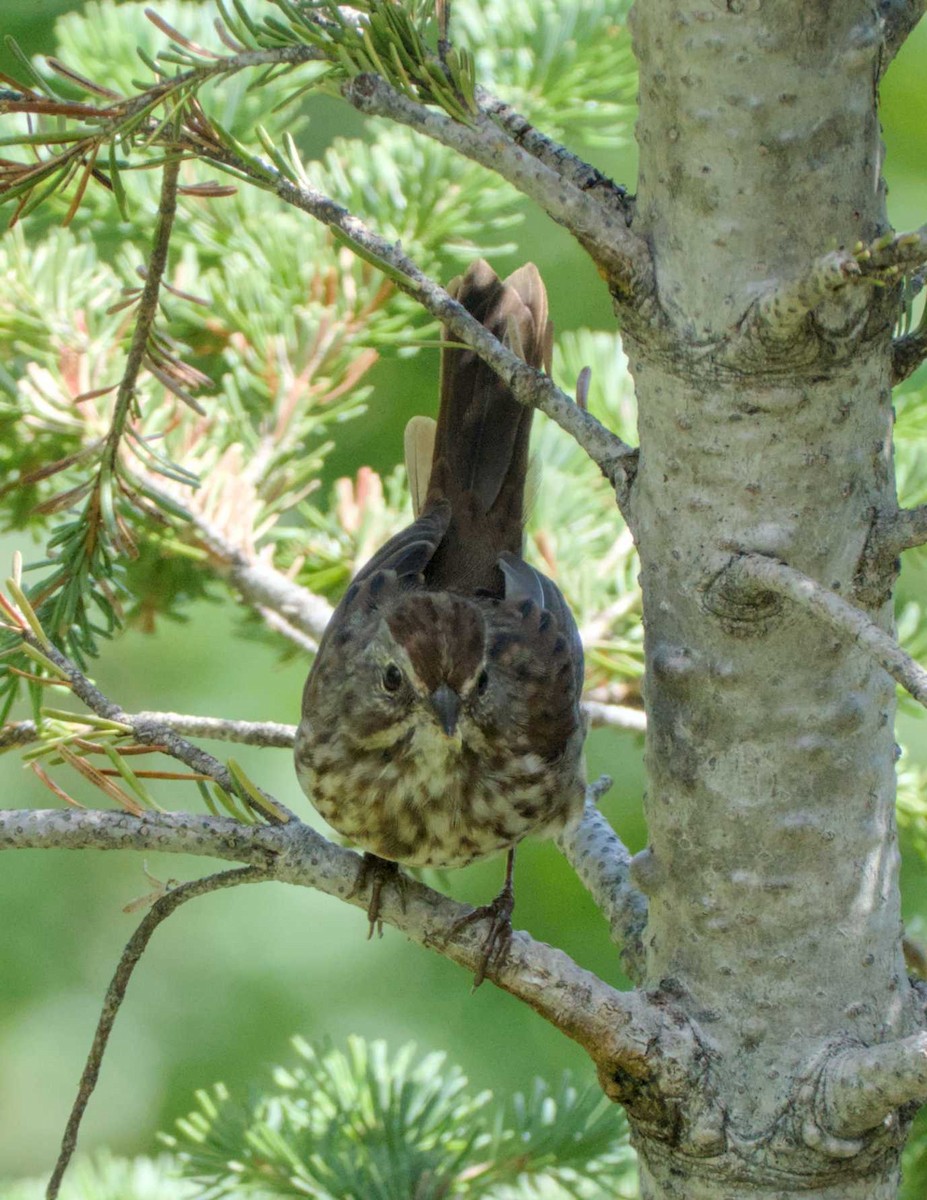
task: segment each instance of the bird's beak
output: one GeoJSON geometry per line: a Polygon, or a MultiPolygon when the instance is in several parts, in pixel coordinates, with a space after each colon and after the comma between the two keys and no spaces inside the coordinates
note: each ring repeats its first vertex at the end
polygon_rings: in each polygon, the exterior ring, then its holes
{"type": "Polygon", "coordinates": [[[460,708],[460,696],[445,683],[441,683],[430,695],[429,702],[445,734],[449,737],[453,737],[456,732],[460,708]]]}

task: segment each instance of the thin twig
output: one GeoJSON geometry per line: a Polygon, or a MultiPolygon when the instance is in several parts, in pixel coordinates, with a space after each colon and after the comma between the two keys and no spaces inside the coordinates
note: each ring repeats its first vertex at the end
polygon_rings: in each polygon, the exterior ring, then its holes
{"type": "Polygon", "coordinates": [[[193,515],[193,523],[197,538],[210,553],[217,568],[246,602],[257,610],[267,609],[276,614],[303,638],[295,639],[302,648],[314,653],[333,613],[333,607],[324,599],[301,586],[268,563],[248,558],[242,550],[232,544],[200,515],[193,515]]]}
{"type": "Polygon", "coordinates": [[[728,586],[735,588],[752,585],[788,598],[823,621],[842,636],[860,646],[921,704],[927,706],[927,671],[900,647],[893,637],[873,622],[864,612],[804,574],[773,559],[754,554],[738,557],[728,569],[728,586]]]}
{"type": "Polygon", "coordinates": [[[181,160],[179,155],[164,163],[158,213],[152,248],[147,262],[145,283],[138,301],[135,324],[123,374],[118,387],[111,425],[103,453],[103,463],[110,473],[114,472],[120,443],[135,397],[138,380],[158,310],[158,304],[161,284],[166,267],[172,229],[176,211],[176,199],[181,160]]]}
{"type": "Polygon", "coordinates": [[[111,1032],[133,973],[156,928],[184,902],[212,891],[245,883],[260,882],[270,877],[268,869],[260,866],[245,866],[178,885],[155,901],[124,949],[112,979],[107,990],[91,1048],[79,1082],[78,1091],[68,1119],[57,1160],[46,1190],[46,1200],[56,1200],[63,1177],[75,1149],[82,1119],[97,1082],[102,1061],[111,1032]]]}
{"type": "Polygon", "coordinates": [[[29,744],[38,738],[38,729],[35,722],[30,720],[24,720],[7,724],[0,727],[0,752],[13,748],[29,744]]]}
{"type": "Polygon", "coordinates": [[[187,737],[196,737],[271,748],[291,749],[295,741],[296,726],[274,722],[259,722],[198,716],[171,712],[141,712],[133,715],[132,719],[145,723],[159,723],[187,737]]]}
{"type": "MultiPolygon", "coordinates": [[[[314,655],[318,649],[318,639],[308,636],[268,605],[257,604],[255,609],[269,630],[282,636],[307,655],[314,655]]],[[[240,595],[245,598],[244,589],[240,589],[240,595]]]]}
{"type": "MultiPolygon", "coordinates": [[[[268,748],[293,749],[297,726],[278,722],[260,722],[228,718],[207,717],[168,711],[141,711],[125,715],[129,724],[149,727],[161,725],[186,738],[200,738],[268,748]]],[[[646,716],[642,709],[587,700],[583,706],[592,728],[610,728],[638,732],[646,731],[646,716]]],[[[41,728],[33,721],[27,720],[0,726],[0,752],[39,741],[41,728]]],[[[80,714],[74,713],[74,722],[80,724],[80,714]]]]}

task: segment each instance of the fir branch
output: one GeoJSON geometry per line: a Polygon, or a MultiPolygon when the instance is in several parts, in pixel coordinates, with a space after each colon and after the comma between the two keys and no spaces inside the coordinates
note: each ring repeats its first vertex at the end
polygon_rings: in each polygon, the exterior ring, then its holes
{"type": "Polygon", "coordinates": [[[69,103],[52,100],[26,87],[11,98],[0,98],[0,112],[13,111],[36,117],[55,117],[82,121],[81,127],[63,134],[57,121],[43,131],[23,133],[21,140],[14,138],[8,144],[50,149],[50,156],[39,161],[0,160],[0,200],[20,199],[11,224],[52,194],[65,188],[83,167],[84,171],[72,209],[76,209],[90,176],[120,196],[117,161],[111,157],[108,171],[93,168],[103,146],[139,144],[148,151],[155,144],[171,143],[174,120],[184,122],[196,121],[195,95],[209,81],[257,66],[293,66],[326,60],[324,53],[316,46],[290,45],[271,49],[251,49],[220,58],[205,50],[208,62],[165,79],[154,62],[147,63],[159,76],[153,84],[126,98],[84,79],[56,62],[56,68],[88,91],[114,97],[108,105],[69,103]],[[167,106],[166,117],[155,116],[160,106],[167,106]]]}
{"type": "Polygon", "coordinates": [[[500,1106],[486,1089],[469,1094],[465,1075],[441,1053],[421,1054],[409,1043],[390,1056],[385,1043],[350,1036],[344,1050],[293,1038],[296,1060],[272,1070],[272,1081],[249,1089],[247,1100],[236,1097],[222,1084],[198,1093],[196,1111],[177,1121],[177,1134],[162,1138],[178,1157],[182,1173],[214,1196],[241,1195],[257,1188],[261,1195],[302,1195],[386,1199],[385,1186],[392,1200],[437,1200],[444,1197],[496,1200],[500,1196],[548,1195],[547,1184],[563,1181],[556,1194],[579,1196],[579,1180],[604,1188],[630,1182],[633,1163],[621,1118],[595,1085],[577,1089],[567,1072],[556,1089],[537,1079],[527,1095],[517,1094],[500,1106]],[[389,1177],[384,1176],[384,1152],[388,1153],[389,1177]]]}
{"type": "Polygon", "coordinates": [[[270,877],[267,869],[260,866],[246,866],[178,885],[155,901],[124,949],[105,996],[101,1013],[87,1060],[80,1079],[77,1095],[68,1119],[57,1159],[45,1193],[47,1200],[56,1200],[62,1180],[75,1149],[82,1119],[96,1085],[107,1044],[133,972],[157,927],[184,902],[209,892],[246,883],[261,882],[270,877]]]}
{"type": "MultiPolygon", "coordinates": [[[[185,738],[200,738],[268,748],[293,749],[297,726],[283,723],[201,716],[167,711],[140,711],[129,715],[129,723],[137,722],[143,725],[162,725],[185,738]]],[[[646,718],[643,710],[586,700],[583,705],[591,728],[607,728],[643,732],[646,728],[646,718]]],[[[41,736],[41,726],[31,719],[0,725],[0,753],[37,742],[41,736]]],[[[75,720],[78,724],[81,718],[75,713],[75,720]]]]}
{"type": "Polygon", "coordinates": [[[177,190],[181,161],[179,155],[164,163],[160,199],[151,252],[148,260],[145,281],[138,303],[135,324],[123,375],[118,388],[110,429],[103,452],[100,479],[106,474],[115,476],[119,449],[135,400],[137,383],[151,339],[157,314],[161,286],[166,267],[172,229],[176,213],[177,190]]]}
{"type": "MultiPolygon", "coordinates": [[[[327,61],[344,66],[345,36],[356,41],[361,58],[341,88],[346,99],[362,112],[390,117],[454,149],[500,175],[538,203],[553,218],[571,230],[616,287],[634,303],[652,289],[652,267],[646,243],[629,232],[624,192],[590,165],[532,127],[525,118],[489,93],[480,92],[481,108],[443,103],[454,92],[436,84],[448,66],[426,55],[424,76],[433,87],[410,86],[408,76],[394,78],[386,57],[371,60],[363,31],[343,22],[334,43],[316,16],[281,5],[303,34],[317,38],[314,45],[265,46],[222,57],[187,42],[187,57],[209,56],[207,63],[155,84],[128,100],[120,98],[106,108],[77,105],[71,116],[91,117],[104,128],[82,138],[75,132],[75,144],[30,171],[40,171],[31,187],[57,172],[59,187],[65,182],[64,168],[133,132],[150,137],[160,129],[152,117],[148,126],[139,126],[139,118],[170,96],[184,97],[183,114],[189,124],[194,115],[188,101],[210,80],[256,66],[293,66],[309,62],[327,61]],[[441,103],[444,113],[426,106],[441,103]]],[[[395,20],[396,6],[375,4],[374,23],[379,15],[395,20]]],[[[48,100],[26,98],[22,110],[37,114],[48,100]]],[[[22,188],[22,181],[15,171],[6,188],[22,188]]],[[[277,30],[264,29],[264,37],[277,36],[277,30]]],[[[150,15],[163,31],[167,27],[150,15]]],[[[56,135],[49,131],[50,145],[56,135]]]]}
{"type": "MultiPolygon", "coordinates": [[[[153,745],[218,783],[228,794],[241,796],[273,823],[246,826],[241,820],[159,812],[0,810],[0,848],[132,848],[204,855],[240,861],[263,868],[269,878],[314,887],[366,909],[370,898],[356,885],[364,870],[358,854],[333,845],[268,795],[250,785],[243,789],[231,770],[178,735],[161,721],[134,717],[106,697],[65,656],[32,633],[25,618],[8,609],[19,621],[22,641],[42,657],[96,715],[130,732],[138,744],[153,745]]],[[[695,1054],[696,1044],[689,1026],[669,1021],[640,994],[621,994],[577,966],[568,956],[519,932],[513,935],[505,956],[492,962],[485,976],[524,1002],[587,1050],[606,1078],[631,1076],[637,1082],[656,1079],[664,1068],[674,1077],[695,1054]]],[[[401,890],[386,888],[381,898],[381,917],[423,945],[432,947],[472,972],[482,964],[485,932],[475,923],[461,921],[472,910],[408,879],[401,890]]],[[[665,1094],[674,1094],[675,1085],[670,1084],[665,1094]]]]}
{"type": "Polygon", "coordinates": [[[269,748],[291,749],[295,741],[296,726],[275,722],[261,722],[200,716],[173,712],[142,711],[133,716],[140,722],[162,724],[182,736],[216,740],[269,748]]]}
{"type": "MultiPolygon", "coordinates": [[[[151,746],[157,746],[165,753],[181,761],[195,772],[210,777],[229,795],[242,797],[242,791],[230,770],[212,756],[187,741],[165,723],[147,714],[128,714],[118,705],[109,700],[80,670],[74,663],[52,645],[42,646],[34,634],[21,628],[20,635],[24,643],[40,653],[69,683],[74,694],[95,714],[126,728],[138,743],[151,746]]],[[[253,806],[250,796],[245,795],[242,799],[264,819],[279,819],[285,822],[295,820],[295,816],[282,805],[265,797],[272,810],[270,817],[266,808],[253,806]]]]}
{"type": "Polygon", "coordinates": [[[808,576],[776,560],[757,554],[744,554],[733,561],[712,585],[710,591],[718,594],[722,589],[731,597],[742,596],[745,600],[750,593],[765,592],[786,598],[822,621],[845,639],[858,645],[922,705],[927,706],[927,671],[909,655],[905,653],[891,635],[877,625],[861,610],[808,576]]]}
{"type": "Polygon", "coordinates": [[[0,753],[29,744],[38,738],[38,728],[35,722],[29,719],[0,726],[0,753]]]}
{"type": "Polygon", "coordinates": [[[904,274],[927,261],[927,225],[916,230],[899,234],[887,234],[868,244],[858,243],[852,251],[838,250],[819,257],[801,276],[770,288],[752,305],[739,330],[741,338],[755,337],[784,342],[795,338],[813,310],[828,297],[850,285],[879,285],[900,281],[904,274]]]}
{"type": "Polygon", "coordinates": [[[611,785],[611,780],[604,776],[587,787],[584,812],[581,820],[575,825],[568,827],[558,839],[558,845],[580,878],[609,924],[613,942],[619,947],[623,966],[633,981],[640,982],[643,973],[644,953],[642,937],[647,917],[647,902],[645,896],[632,885],[630,879],[631,854],[597,808],[598,801],[611,785]]]}
{"type": "Polygon", "coordinates": [[[383,271],[395,284],[447,327],[453,337],[472,349],[500,375],[520,402],[540,409],[569,434],[585,449],[619,493],[619,503],[623,503],[638,453],[580,407],[544,373],[527,365],[521,358],[506,347],[410,259],[400,248],[370,230],[364,223],[338,203],[307,182],[296,183],[276,167],[233,150],[212,133],[201,130],[189,148],[224,169],[273,192],[285,202],[301,209],[340,235],[351,250],[383,271]]]}
{"type": "MultiPolygon", "coordinates": [[[[43,623],[58,637],[64,637],[78,660],[95,649],[96,629],[90,613],[94,607],[103,613],[110,631],[119,623],[119,611],[115,596],[119,584],[111,585],[114,562],[119,553],[135,555],[136,547],[118,509],[120,498],[131,496],[120,461],[120,450],[132,416],[137,410],[136,389],[141,368],[149,362],[154,326],[176,208],[180,156],[176,155],[164,164],[158,214],[144,285],[139,295],[133,332],[106,437],[93,448],[99,451],[99,464],[80,514],[58,529],[51,544],[56,549],[48,555],[56,562],[53,573],[30,590],[30,600],[37,606],[43,623]]],[[[63,468],[85,457],[80,451],[54,465],[63,468]]],[[[68,494],[83,495],[87,484],[68,494]]]]}
{"type": "Polygon", "coordinates": [[[646,243],[630,231],[624,211],[604,207],[569,178],[523,147],[488,115],[479,114],[466,124],[419,104],[375,75],[363,74],[348,81],[341,90],[346,99],[361,112],[394,120],[451,148],[500,175],[571,232],[604,273],[612,286],[629,303],[640,304],[652,289],[652,264],[646,243]]]}
{"type": "Polygon", "coordinates": [[[268,605],[256,604],[254,609],[269,630],[281,636],[307,655],[314,655],[318,648],[318,640],[301,632],[297,626],[289,621],[268,605]]]}
{"type": "Polygon", "coordinates": [[[888,598],[899,568],[899,559],[902,552],[927,544],[927,504],[910,508],[897,508],[874,518],[860,559],[855,581],[855,588],[858,598],[866,600],[874,606],[888,598]]]}

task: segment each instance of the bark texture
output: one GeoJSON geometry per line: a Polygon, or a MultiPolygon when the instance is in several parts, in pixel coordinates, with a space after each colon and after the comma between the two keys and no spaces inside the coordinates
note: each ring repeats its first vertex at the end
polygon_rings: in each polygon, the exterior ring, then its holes
{"type": "MultiPolygon", "coordinates": [[[[779,595],[730,587],[726,567],[740,552],[767,554],[850,598],[874,515],[895,509],[891,446],[890,343],[896,300],[892,288],[837,287],[815,304],[811,265],[828,251],[870,241],[887,230],[876,101],[882,26],[868,3],[638,1],[632,27],[640,70],[640,177],[633,231],[652,246],[660,319],[620,309],[639,401],[640,463],[630,499],[630,518],[641,555],[646,639],[650,848],[635,861],[634,879],[650,900],[644,986],[682,1010],[698,1029],[704,1055],[697,1114],[675,1125],[649,1122],[633,1086],[614,1081],[635,1126],[646,1200],[816,1197],[846,1200],[895,1196],[903,1122],[895,1116],[857,1138],[829,1128],[819,1081],[822,1066],[838,1048],[896,1039],[920,1028],[901,953],[894,810],[894,686],[863,652],[779,595]]],[[[892,628],[889,601],[863,608],[880,626],[892,628]]]]}

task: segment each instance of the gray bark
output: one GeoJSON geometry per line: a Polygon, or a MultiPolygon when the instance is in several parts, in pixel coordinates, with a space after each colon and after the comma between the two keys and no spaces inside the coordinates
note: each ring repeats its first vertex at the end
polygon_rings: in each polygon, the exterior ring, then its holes
{"type": "MultiPolygon", "coordinates": [[[[869,1200],[895,1196],[905,1121],[893,1110],[880,1124],[869,1111],[849,1134],[829,1107],[822,1083],[836,1049],[879,1044],[916,1033],[921,1021],[903,964],[894,819],[894,690],[891,679],[856,645],[779,595],[720,587],[733,555],[756,552],[788,564],[844,597],[854,598],[854,583],[875,515],[894,512],[890,385],[894,289],[819,283],[812,266],[828,251],[874,240],[887,229],[876,101],[882,29],[868,3],[704,3],[638,0],[632,26],[640,69],[640,185],[632,230],[653,248],[659,319],[618,302],[639,402],[640,466],[630,494],[630,518],[641,555],[647,670],[649,850],[636,861],[634,879],[650,899],[643,986],[685,1015],[697,1030],[704,1057],[678,1121],[654,1120],[636,1086],[616,1078],[612,1091],[627,1104],[640,1157],[644,1200],[812,1197],[869,1200]]],[[[854,603],[886,631],[893,627],[887,585],[854,603]]]]}

